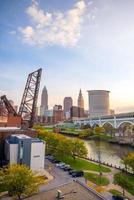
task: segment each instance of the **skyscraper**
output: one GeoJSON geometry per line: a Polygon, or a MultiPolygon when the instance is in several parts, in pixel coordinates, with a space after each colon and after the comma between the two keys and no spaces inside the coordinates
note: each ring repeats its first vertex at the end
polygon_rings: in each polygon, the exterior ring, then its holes
{"type": "Polygon", "coordinates": [[[42,116],[44,116],[44,111],[47,110],[48,110],[48,93],[46,87],[45,85],[42,91],[41,100],[40,114],[42,116]]]}
{"type": "Polygon", "coordinates": [[[81,88],[79,93],[78,100],[78,106],[79,108],[83,108],[84,110],[84,100],[82,95],[81,88]]]}
{"type": "Polygon", "coordinates": [[[66,119],[70,118],[70,108],[72,107],[73,103],[73,101],[71,97],[65,97],[64,100],[63,104],[64,106],[64,116],[66,119]]]}
{"type": "Polygon", "coordinates": [[[109,93],[111,92],[104,90],[90,90],[88,91],[89,105],[89,111],[90,117],[94,117],[105,116],[110,114],[110,109],[109,106],[110,108],[109,104],[110,106],[109,99],[109,93]]]}

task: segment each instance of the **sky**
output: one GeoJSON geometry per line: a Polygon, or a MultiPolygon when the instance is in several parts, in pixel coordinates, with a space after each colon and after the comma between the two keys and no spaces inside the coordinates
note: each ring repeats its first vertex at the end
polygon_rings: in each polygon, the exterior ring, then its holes
{"type": "MultiPolygon", "coordinates": [[[[134,80],[134,0],[57,0],[25,0],[21,1],[15,0],[0,0],[0,95],[6,94],[9,99],[13,99],[14,103],[19,105],[21,100],[27,77],[29,73],[41,67],[43,71],[41,82],[40,93],[45,84],[48,90],[50,108],[57,104],[63,104],[63,100],[65,96],[71,96],[76,106],[79,90],[81,87],[85,103],[85,108],[88,109],[88,99],[87,90],[98,89],[102,89],[111,91],[110,96],[110,107],[117,112],[123,112],[134,111],[134,94],[133,90],[134,80]]],[[[40,106],[40,94],[38,104],[40,106]]]]}

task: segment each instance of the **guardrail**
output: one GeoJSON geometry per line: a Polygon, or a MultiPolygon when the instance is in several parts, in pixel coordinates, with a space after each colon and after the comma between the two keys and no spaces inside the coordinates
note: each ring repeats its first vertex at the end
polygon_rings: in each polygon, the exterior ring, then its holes
{"type": "Polygon", "coordinates": [[[76,179],[75,181],[85,188],[86,189],[94,194],[102,200],[110,200],[108,199],[107,199],[103,196],[91,188],[90,189],[87,185],[80,181],[76,179]]]}

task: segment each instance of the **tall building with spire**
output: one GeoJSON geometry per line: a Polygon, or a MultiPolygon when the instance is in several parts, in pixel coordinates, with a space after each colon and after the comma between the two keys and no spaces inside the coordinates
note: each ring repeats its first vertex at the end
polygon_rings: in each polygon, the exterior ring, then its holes
{"type": "Polygon", "coordinates": [[[46,86],[45,85],[42,91],[41,100],[40,114],[42,116],[44,116],[44,113],[47,109],[48,111],[48,94],[46,86]]]}
{"type": "Polygon", "coordinates": [[[84,99],[82,95],[81,89],[80,88],[78,99],[78,106],[79,108],[83,108],[84,110],[84,99]]]}

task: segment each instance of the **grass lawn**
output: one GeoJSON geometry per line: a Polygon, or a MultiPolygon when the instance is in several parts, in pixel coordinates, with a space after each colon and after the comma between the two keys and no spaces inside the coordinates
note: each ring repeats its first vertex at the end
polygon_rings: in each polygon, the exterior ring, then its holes
{"type": "Polygon", "coordinates": [[[115,174],[114,178],[115,182],[119,182],[117,181],[120,180],[125,184],[122,185],[126,186],[123,188],[125,189],[133,195],[134,195],[134,175],[120,172],[121,173],[115,174]]]}
{"type": "Polygon", "coordinates": [[[114,195],[118,195],[118,196],[122,195],[122,192],[119,191],[115,189],[110,189],[109,192],[114,195]]]}
{"type": "MultiPolygon", "coordinates": [[[[90,170],[99,172],[100,170],[99,166],[96,164],[80,158],[76,158],[76,160],[75,160],[72,158],[67,157],[65,158],[59,160],[61,160],[66,163],[67,163],[73,168],[77,170],[90,170]]],[[[109,172],[111,171],[110,168],[102,166],[101,167],[102,172],[109,172]]]]}
{"type": "Polygon", "coordinates": [[[53,131],[53,127],[44,127],[44,130],[50,132],[48,131],[52,132],[53,131]]]}
{"type": "Polygon", "coordinates": [[[98,139],[105,141],[109,140],[110,138],[111,140],[111,136],[104,134],[99,134],[101,135],[96,134],[91,136],[88,138],[95,140],[100,140],[98,139]]]}
{"type": "Polygon", "coordinates": [[[90,181],[94,183],[99,186],[104,186],[109,184],[109,181],[107,177],[101,176],[101,179],[100,176],[97,174],[86,172],[85,172],[84,175],[85,178],[90,181]]]}

